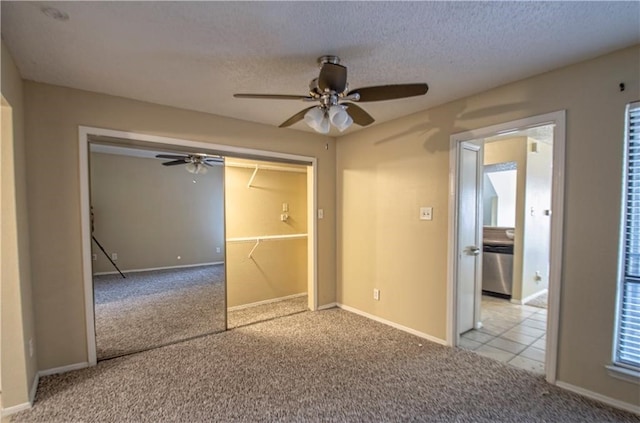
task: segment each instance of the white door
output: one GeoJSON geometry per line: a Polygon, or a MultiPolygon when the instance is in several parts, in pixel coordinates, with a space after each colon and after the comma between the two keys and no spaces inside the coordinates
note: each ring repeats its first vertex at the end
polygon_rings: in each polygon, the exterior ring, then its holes
{"type": "Polygon", "coordinates": [[[458,205],[457,244],[458,248],[457,279],[457,317],[458,335],[474,328],[479,317],[481,277],[481,253],[482,243],[479,223],[480,219],[479,196],[480,192],[479,175],[482,168],[482,152],[480,146],[470,143],[462,142],[459,149],[458,205]]]}

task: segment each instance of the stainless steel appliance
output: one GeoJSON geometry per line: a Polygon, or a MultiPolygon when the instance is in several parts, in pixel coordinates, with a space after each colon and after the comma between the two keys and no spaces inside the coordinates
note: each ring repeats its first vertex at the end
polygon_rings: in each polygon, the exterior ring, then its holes
{"type": "Polygon", "coordinates": [[[513,243],[485,243],[483,246],[483,270],[482,289],[484,293],[510,298],[512,294],[513,276],[513,243]]]}

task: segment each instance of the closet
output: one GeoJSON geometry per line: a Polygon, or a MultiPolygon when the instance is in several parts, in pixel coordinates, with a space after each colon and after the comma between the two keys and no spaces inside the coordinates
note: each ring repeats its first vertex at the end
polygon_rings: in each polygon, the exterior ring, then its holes
{"type": "Polygon", "coordinates": [[[308,243],[307,178],[308,166],[229,158],[225,161],[225,196],[228,328],[231,328],[307,310],[308,271],[307,266],[308,243]]]}

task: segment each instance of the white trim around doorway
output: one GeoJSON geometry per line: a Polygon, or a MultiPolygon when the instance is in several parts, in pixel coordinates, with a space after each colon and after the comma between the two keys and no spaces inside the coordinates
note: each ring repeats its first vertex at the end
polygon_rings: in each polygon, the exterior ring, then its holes
{"type": "Polygon", "coordinates": [[[308,174],[308,251],[308,283],[309,309],[315,311],[318,307],[318,297],[317,278],[318,274],[317,257],[318,252],[316,212],[317,208],[317,159],[313,157],[239,147],[131,132],[84,126],[79,126],[79,155],[81,234],[84,291],[85,299],[85,313],[88,365],[93,366],[97,364],[97,359],[92,275],[89,172],[89,143],[92,136],[103,137],[157,144],[162,145],[167,145],[206,150],[215,150],[231,157],[251,156],[255,158],[261,158],[267,161],[276,159],[308,163],[311,168],[308,174]]]}
{"type": "Polygon", "coordinates": [[[451,135],[450,140],[449,203],[449,231],[447,310],[447,345],[456,346],[458,341],[457,330],[457,291],[456,287],[457,249],[457,224],[458,212],[457,208],[458,194],[458,151],[462,142],[486,138],[508,132],[526,129],[550,124],[554,124],[551,219],[549,291],[546,356],[545,363],[546,381],[556,384],[559,316],[561,285],[563,241],[564,191],[566,128],[566,112],[563,110],[451,135]]]}

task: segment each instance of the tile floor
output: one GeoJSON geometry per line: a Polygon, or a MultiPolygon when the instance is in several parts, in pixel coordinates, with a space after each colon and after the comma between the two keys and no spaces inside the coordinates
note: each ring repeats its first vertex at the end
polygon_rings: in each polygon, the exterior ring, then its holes
{"type": "Polygon", "coordinates": [[[513,304],[507,300],[483,295],[481,316],[483,325],[481,329],[468,331],[461,336],[459,347],[474,351],[480,354],[538,374],[544,374],[547,310],[530,306],[513,304]]]}

